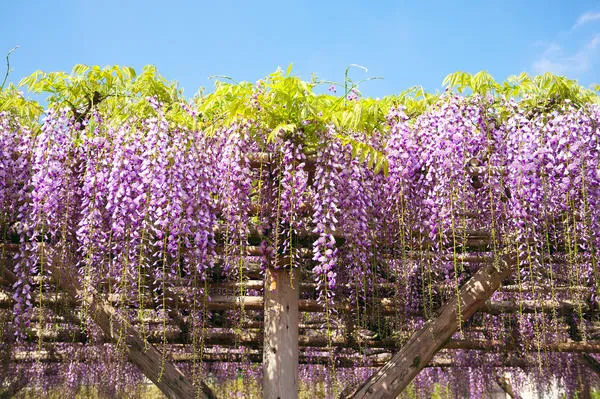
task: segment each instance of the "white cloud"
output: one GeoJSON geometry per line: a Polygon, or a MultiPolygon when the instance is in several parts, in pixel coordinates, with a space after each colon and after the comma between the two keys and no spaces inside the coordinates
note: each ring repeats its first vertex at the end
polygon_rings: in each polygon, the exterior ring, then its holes
{"type": "Polygon", "coordinates": [[[587,12],[583,14],[577,19],[577,20],[573,28],[574,29],[579,27],[590,22],[600,20],[600,12],[587,12]]]}
{"type": "Polygon", "coordinates": [[[555,43],[549,44],[538,60],[534,62],[532,67],[534,72],[538,74],[548,72],[561,75],[567,75],[568,77],[575,78],[575,75],[589,71],[593,66],[593,64],[600,48],[600,34],[596,34],[582,46],[574,52],[568,53],[559,45],[555,43]]]}

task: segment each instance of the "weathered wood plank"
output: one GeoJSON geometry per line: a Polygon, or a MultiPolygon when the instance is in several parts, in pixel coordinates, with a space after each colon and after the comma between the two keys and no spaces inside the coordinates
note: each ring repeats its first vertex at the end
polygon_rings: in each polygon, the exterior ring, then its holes
{"type": "Polygon", "coordinates": [[[284,269],[275,270],[268,268],[265,273],[264,304],[264,336],[263,359],[263,399],[293,399],[298,397],[298,365],[299,359],[298,330],[299,274],[296,270],[284,269]]]}

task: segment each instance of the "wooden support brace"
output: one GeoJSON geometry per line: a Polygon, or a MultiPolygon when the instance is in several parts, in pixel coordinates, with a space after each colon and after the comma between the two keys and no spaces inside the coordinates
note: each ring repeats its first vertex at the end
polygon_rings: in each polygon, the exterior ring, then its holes
{"type": "Polygon", "coordinates": [[[501,258],[496,266],[492,264],[486,266],[481,269],[460,289],[459,294],[441,308],[438,317],[427,322],[417,331],[413,335],[399,352],[364,383],[356,389],[343,391],[341,398],[347,398],[392,399],[397,397],[410,383],[417,374],[431,361],[434,356],[449,340],[458,329],[461,322],[470,318],[498,288],[502,282],[510,273],[513,261],[511,257],[506,256],[501,258]]]}
{"type": "Polygon", "coordinates": [[[296,270],[284,269],[274,270],[268,267],[265,273],[264,304],[264,336],[263,359],[263,399],[293,399],[298,398],[298,364],[299,360],[298,327],[299,274],[296,270]]]}
{"type": "MultiPolygon", "coordinates": [[[[183,373],[170,362],[164,359],[162,354],[153,346],[124,318],[111,306],[109,302],[101,298],[91,286],[87,291],[83,289],[76,277],[77,272],[70,262],[65,259],[56,259],[45,265],[50,271],[54,284],[65,292],[73,299],[87,305],[90,311],[90,315],[102,330],[105,336],[114,341],[124,338],[127,355],[130,361],[135,364],[144,375],[148,378],[169,398],[193,398],[212,399],[216,397],[210,388],[203,382],[201,382],[197,390],[186,378],[183,373]]],[[[0,268],[3,272],[4,277],[13,283],[18,278],[4,266],[8,259],[1,259],[0,268]]]]}
{"type": "Polygon", "coordinates": [[[196,389],[180,370],[164,358],[162,354],[151,344],[122,316],[105,300],[98,296],[92,286],[84,291],[76,277],[78,273],[69,261],[55,260],[45,266],[51,270],[53,283],[59,288],[88,307],[90,316],[102,330],[105,336],[113,340],[122,339],[125,344],[126,353],[130,361],[169,398],[178,399],[193,398],[212,399],[216,397],[204,382],[200,382],[200,386],[196,389]]]}
{"type": "Polygon", "coordinates": [[[588,354],[582,354],[581,357],[582,361],[592,370],[599,376],[600,376],[600,362],[598,362],[595,358],[588,354]]]}
{"type": "Polygon", "coordinates": [[[499,387],[508,395],[513,399],[519,399],[520,397],[515,391],[510,383],[510,381],[504,376],[500,374],[496,374],[495,376],[495,380],[499,387]]]}

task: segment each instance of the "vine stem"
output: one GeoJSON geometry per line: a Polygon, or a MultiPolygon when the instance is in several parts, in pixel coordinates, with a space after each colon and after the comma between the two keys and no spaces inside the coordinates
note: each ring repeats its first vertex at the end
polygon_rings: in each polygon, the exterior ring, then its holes
{"type": "Polygon", "coordinates": [[[5,75],[2,83],[0,86],[0,90],[3,90],[8,77],[11,71],[10,70],[10,61],[9,59],[11,54],[21,46],[17,45],[8,52],[6,56],[6,61],[7,67],[5,75]]]}

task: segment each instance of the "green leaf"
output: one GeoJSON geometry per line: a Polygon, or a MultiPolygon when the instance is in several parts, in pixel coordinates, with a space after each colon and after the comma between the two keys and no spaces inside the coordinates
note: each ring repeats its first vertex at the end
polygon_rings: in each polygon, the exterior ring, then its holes
{"type": "Polygon", "coordinates": [[[29,76],[22,79],[21,80],[18,85],[19,87],[26,86],[28,90],[36,92],[38,92],[35,88],[36,84],[40,79],[45,77],[45,73],[40,70],[37,70],[29,76]]]}
{"type": "Polygon", "coordinates": [[[83,64],[78,64],[73,67],[72,72],[73,75],[82,75],[89,70],[89,67],[87,65],[83,64]]]}
{"type": "Polygon", "coordinates": [[[387,158],[384,156],[379,156],[375,165],[374,169],[374,173],[377,174],[383,171],[384,175],[387,176],[389,172],[389,164],[387,158]]]}
{"type": "Polygon", "coordinates": [[[288,124],[282,123],[278,125],[269,133],[269,134],[267,138],[267,142],[271,142],[275,140],[282,133],[292,134],[297,130],[297,126],[294,124],[288,124]]]}

